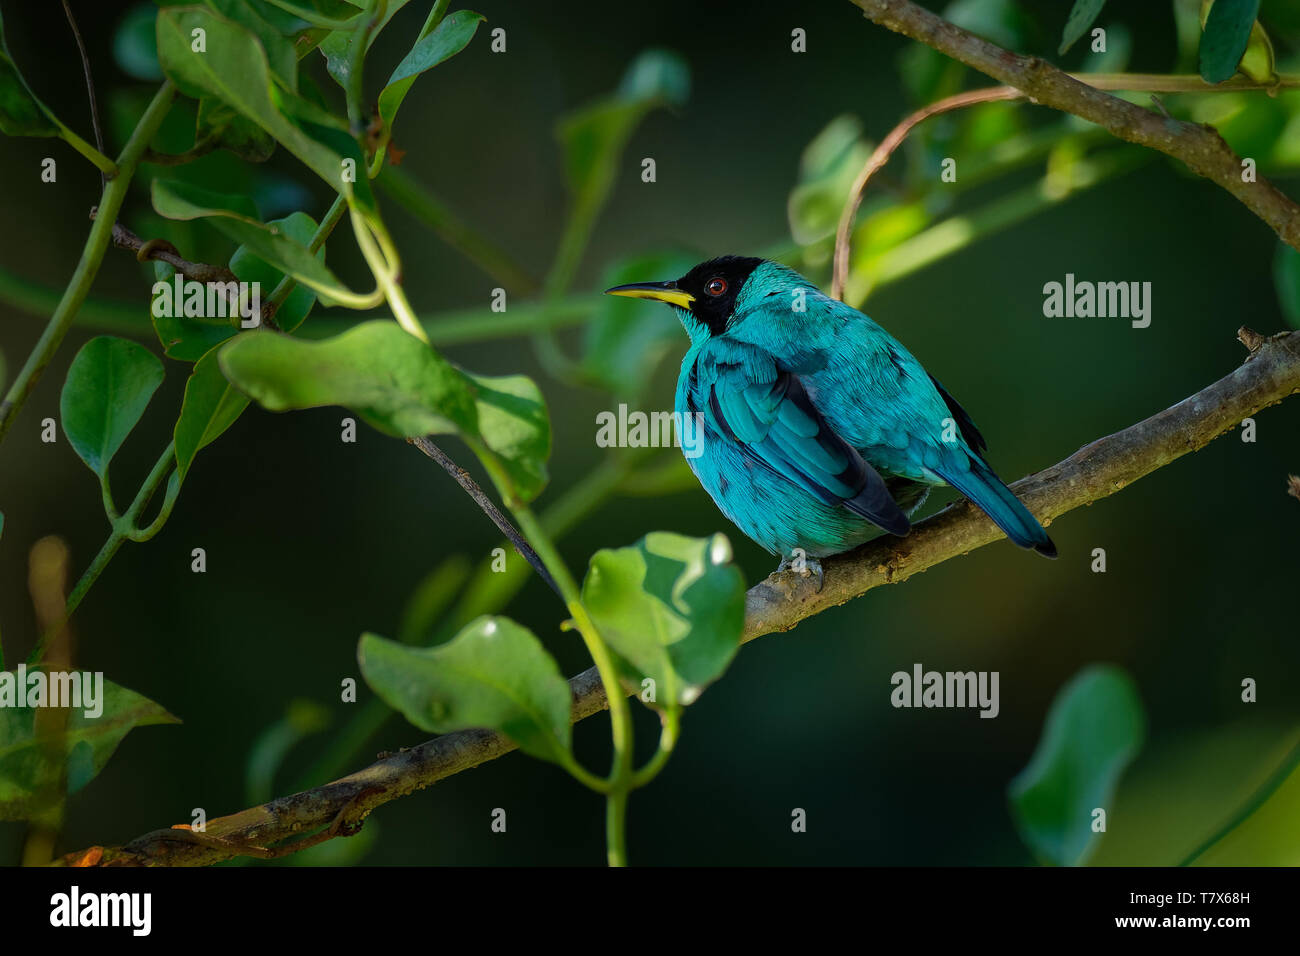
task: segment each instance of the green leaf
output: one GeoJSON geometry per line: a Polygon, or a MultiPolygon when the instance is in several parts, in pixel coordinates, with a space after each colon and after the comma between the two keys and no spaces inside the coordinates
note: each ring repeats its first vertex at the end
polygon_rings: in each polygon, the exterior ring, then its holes
{"type": "Polygon", "coordinates": [[[564,149],[566,179],[579,205],[591,208],[601,204],[612,185],[617,162],[632,132],[649,111],[660,105],[680,105],[689,94],[689,67],[677,54],[659,50],[650,50],[641,54],[630,66],[617,93],[566,116],[559,124],[558,135],[564,149]]]}
{"type": "Polygon", "coordinates": [[[1145,733],[1145,715],[1133,681],[1122,669],[1109,665],[1093,665],[1081,671],[1060,690],[1049,711],[1041,740],[1028,766],[1010,782],[1009,793],[1013,815],[1023,839],[1040,857],[1058,865],[1081,865],[1094,849],[1098,835],[1092,831],[1093,809],[1100,808],[1112,817],[1112,799],[1120,775],[1140,749],[1145,733]]]}
{"type": "Polygon", "coordinates": [[[465,48],[473,37],[479,23],[485,18],[481,14],[461,9],[443,18],[432,32],[420,39],[393,72],[379,96],[378,109],[384,124],[391,127],[400,106],[418,75],[440,64],[465,48]]]}
{"type": "Polygon", "coordinates": [[[215,440],[237,420],[249,403],[248,399],[228,382],[220,370],[217,350],[215,348],[197,362],[187,382],[181,412],[174,430],[175,451],[178,478],[182,483],[198,451],[215,440]]]}
{"type": "MultiPolygon", "coordinates": [[[[652,301],[619,296],[602,296],[584,332],[584,353],[580,370],[587,381],[610,390],[617,397],[634,398],[642,394],[655,370],[669,350],[674,349],[680,340],[681,327],[673,312],[652,301]]],[[[619,261],[602,275],[601,288],[633,282],[666,280],[683,276],[701,258],[678,252],[660,252],[619,261]]]]}
{"type": "Polygon", "coordinates": [[[333,304],[328,289],[342,290],[341,283],[324,264],[322,258],[310,252],[305,244],[298,242],[278,223],[263,224],[258,221],[250,200],[217,194],[185,182],[154,180],[152,184],[153,207],[159,214],[171,219],[186,220],[205,218],[215,227],[256,255],[275,269],[313,287],[324,303],[333,304]]]}
{"type": "Polygon", "coordinates": [[[9,52],[4,33],[3,18],[0,14],[0,131],[11,136],[36,136],[43,137],[58,136],[62,134],[63,126],[36,96],[22,77],[9,52]]]}
{"type": "Polygon", "coordinates": [[[465,373],[472,383],[477,415],[477,429],[484,442],[502,462],[513,487],[502,492],[522,504],[531,501],[542,491],[548,481],[547,462],[550,453],[551,433],[548,413],[541,391],[532,380],[522,375],[491,377],[465,373]]]}
{"type": "MultiPolygon", "coordinates": [[[[30,819],[49,809],[65,793],[75,793],[102,770],[125,735],[135,727],[180,721],[155,702],[111,682],[102,681],[102,711],[97,717],[86,717],[86,707],[63,710],[46,707],[17,707],[17,672],[0,673],[0,820],[30,819]]],[[[26,674],[29,692],[34,671],[26,674]]]]}
{"type": "Polygon", "coordinates": [[[284,89],[293,92],[297,92],[297,74],[298,58],[292,42],[282,34],[278,27],[274,26],[261,16],[246,0],[204,0],[208,5],[224,18],[245,28],[255,37],[262,47],[272,74],[280,83],[284,89]]]}
{"type": "Polygon", "coordinates": [[[744,620],[745,586],[741,572],[731,564],[731,546],[722,534],[700,539],[664,532],[653,532],[631,547],[599,551],[592,557],[582,592],[583,602],[604,639],[628,665],[632,677],[654,679],[657,704],[688,705],[726,669],[738,648],[744,620]]]}
{"type": "Polygon", "coordinates": [[[1206,18],[1199,51],[1199,67],[1202,78],[1209,83],[1219,83],[1233,76],[1247,48],[1261,0],[1217,0],[1210,9],[1206,18]]]}
{"type": "MultiPolygon", "coordinates": [[[[259,283],[263,300],[269,297],[284,276],[284,272],[269,263],[247,245],[241,245],[230,258],[229,268],[240,281],[259,283]]],[[[310,313],[317,299],[316,293],[306,286],[297,285],[275,312],[275,322],[284,332],[292,332],[300,326],[310,313]]],[[[304,248],[309,247],[318,225],[312,217],[303,212],[295,212],[286,217],[268,221],[266,225],[304,248]]],[[[326,251],[322,247],[314,254],[324,264],[326,251]]]]}
{"type": "Polygon", "coordinates": [[[473,728],[486,728],[504,733],[529,755],[559,763],[571,746],[571,692],[554,659],[529,630],[505,617],[482,617],[470,623],[450,642],[433,648],[415,648],[371,634],[362,635],[357,655],[365,680],[378,695],[417,727],[435,734],[473,728]]]}
{"type": "Polygon", "coordinates": [[[132,7],[119,23],[113,34],[113,54],[115,62],[126,73],[134,79],[151,82],[163,79],[163,73],[158,61],[155,21],[157,8],[151,3],[143,2],[132,7]]]}
{"type": "MultiPolygon", "coordinates": [[[[332,31],[319,42],[320,50],[326,61],[327,72],[343,88],[347,90],[348,64],[357,30],[353,29],[332,31]]],[[[386,8],[383,20],[370,34],[367,44],[367,52],[379,34],[396,13],[407,4],[410,0],[390,0],[386,8]]],[[[341,17],[347,14],[336,14],[341,17]]]]}
{"type": "Polygon", "coordinates": [[[1081,37],[1087,32],[1105,5],[1105,0],[1075,0],[1063,31],[1062,41],[1058,49],[1058,54],[1064,54],[1081,37]]]}
{"type": "Polygon", "coordinates": [[[271,411],[338,405],[350,408],[373,426],[389,434],[404,437],[453,432],[477,434],[474,399],[467,378],[426,345],[392,322],[380,320],[361,324],[333,338],[318,342],[305,342],[265,330],[240,335],[225,345],[219,354],[222,372],[242,391],[271,411]]]}
{"type": "Polygon", "coordinates": [[[182,7],[160,10],[158,18],[158,50],[162,68],[184,94],[197,98],[216,97],[257,124],[341,194],[355,197],[364,208],[373,208],[373,199],[358,148],[346,157],[354,160],[355,183],[344,177],[343,155],[303,130],[285,114],[307,110],[298,96],[273,83],[265,51],[256,36],[243,27],[201,8],[182,7]],[[191,30],[206,30],[205,51],[192,50],[191,30]]]}
{"type": "Polygon", "coordinates": [[[142,345],[120,338],[102,335],[86,343],[73,360],[61,393],[60,410],[63,429],[77,454],[101,479],[105,476],[109,463],[138,421],[164,376],[162,362],[142,345]]]}
{"type": "Polygon", "coordinates": [[[1295,328],[1300,328],[1300,252],[1285,243],[1279,243],[1273,262],[1273,275],[1281,309],[1286,320],[1295,328]]]}

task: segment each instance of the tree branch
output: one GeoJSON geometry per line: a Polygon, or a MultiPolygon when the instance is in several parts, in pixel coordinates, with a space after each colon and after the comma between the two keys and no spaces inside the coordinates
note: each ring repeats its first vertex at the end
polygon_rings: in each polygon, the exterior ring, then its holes
{"type": "Polygon", "coordinates": [[[1222,186],[1268,224],[1283,241],[1300,251],[1300,206],[1263,178],[1244,183],[1242,162],[1213,127],[1167,118],[1083,83],[1039,58],[1011,53],[949,22],[907,0],[851,0],[873,22],[933,48],[1003,83],[1021,90],[1034,102],[1087,119],[1122,139],[1160,151],[1186,164],[1192,171],[1222,186]]]}
{"type": "MultiPolygon", "coordinates": [[[[382,756],[369,767],[325,785],[210,821],[202,836],[175,829],[156,830],[117,848],[94,847],[63,857],[62,865],[205,865],[242,855],[267,858],[300,847],[272,845],[294,837],[311,846],[329,836],[354,833],[374,808],[510,752],[516,745],[497,732],[469,730],[444,735],[410,749],[382,756]]],[[[1242,328],[1238,334],[1251,353],[1239,369],[1192,396],[1124,430],[1086,445],[1067,459],[1011,486],[1044,524],[1069,511],[1105,498],[1153,471],[1201,447],[1246,418],[1300,391],[1300,333],[1283,333],[1266,338],[1242,328]]],[[[774,574],[748,590],[743,642],[793,628],[799,621],[853,599],[878,586],[895,583],[1003,537],[983,513],[962,500],[914,526],[907,538],[882,538],[823,562],[825,577],[820,593],[808,579],[793,573],[774,574]]],[[[594,667],[570,679],[575,723],[607,707],[607,700],[594,667]]]]}

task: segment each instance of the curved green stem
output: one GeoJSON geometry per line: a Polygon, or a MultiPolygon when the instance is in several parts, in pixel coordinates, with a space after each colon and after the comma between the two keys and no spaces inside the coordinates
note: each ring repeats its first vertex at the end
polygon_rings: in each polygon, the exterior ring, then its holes
{"type": "MultiPolygon", "coordinates": [[[[514,505],[512,510],[524,535],[550,571],[561,591],[567,606],[602,679],[609,705],[614,749],[613,765],[604,787],[607,799],[607,843],[608,861],[611,866],[624,866],[627,862],[625,832],[626,805],[629,793],[633,786],[633,731],[630,708],[611,651],[602,638],[582,603],[577,585],[538,522],[526,506],[514,505]]],[[[486,458],[485,466],[492,470],[486,458]]]]}
{"type": "Polygon", "coordinates": [[[350,211],[358,244],[377,281],[378,286],[393,312],[395,318],[404,330],[424,343],[429,344],[428,337],[410,305],[400,284],[400,260],[396,249],[380,221],[370,219],[354,207],[350,211]]]}
{"type": "Polygon", "coordinates": [[[93,164],[110,179],[116,178],[120,168],[110,159],[71,130],[59,123],[60,131],[59,136],[75,150],[93,164]]]}
{"type": "Polygon", "coordinates": [[[632,780],[633,788],[638,789],[647,785],[660,773],[671,755],[680,734],[680,726],[681,710],[680,706],[671,705],[663,717],[663,725],[659,747],[649,761],[634,773],[632,780]]]}
{"type": "Polygon", "coordinates": [[[111,238],[114,225],[141,157],[170,107],[175,91],[169,80],[162,85],[141,118],[118,160],[116,174],[105,186],[97,214],[76,269],[43,333],[0,405],[0,442],[4,439],[14,420],[52,359],[93,283],[111,238]]]}
{"type": "Polygon", "coordinates": [[[155,536],[170,515],[175,499],[175,492],[169,494],[158,517],[145,529],[136,528],[136,523],[158,486],[174,467],[174,443],[169,443],[142,484],[131,505],[124,514],[112,521],[112,529],[108,538],[74,587],[67,600],[62,620],[42,634],[28,658],[29,666],[40,662],[50,642],[61,630],[122,545],[129,540],[143,541],[155,536]]]}

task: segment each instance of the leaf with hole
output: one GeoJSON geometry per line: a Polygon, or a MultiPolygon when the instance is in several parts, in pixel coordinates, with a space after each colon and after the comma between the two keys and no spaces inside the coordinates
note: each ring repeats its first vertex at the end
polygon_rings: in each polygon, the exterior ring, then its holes
{"type": "Polygon", "coordinates": [[[368,685],[387,703],[424,731],[440,734],[477,727],[499,731],[515,742],[524,752],[541,759],[560,762],[571,745],[571,692],[555,661],[531,631],[505,617],[484,617],[472,621],[451,642],[431,648],[415,648],[371,634],[362,635],[358,648],[358,661],[368,685]]]}
{"type": "Polygon", "coordinates": [[[164,376],[163,363],[144,347],[130,340],[101,335],[84,345],[71,364],[60,396],[60,413],[63,430],[79,457],[101,478],[105,477],[110,462],[140,418],[164,376]]]}
{"type": "Polygon", "coordinates": [[[653,532],[631,547],[602,550],[593,555],[582,589],[582,600],[603,638],[626,663],[629,676],[654,679],[657,707],[692,704],[708,684],[720,677],[738,650],[744,620],[745,586],[741,573],[731,562],[732,552],[728,540],[720,534],[707,538],[693,538],[666,532],[653,532]]]}
{"type": "Polygon", "coordinates": [[[1145,715],[1135,684],[1125,671],[1112,665],[1093,665],[1082,670],[1060,690],[1050,707],[1040,741],[1029,764],[1010,782],[1009,793],[1013,817],[1024,841],[1039,857],[1058,865],[1077,865],[1085,862],[1100,838],[1093,830],[1094,810],[1101,809],[1111,816],[1115,789],[1121,774],[1140,749],[1145,735],[1145,715]]]}

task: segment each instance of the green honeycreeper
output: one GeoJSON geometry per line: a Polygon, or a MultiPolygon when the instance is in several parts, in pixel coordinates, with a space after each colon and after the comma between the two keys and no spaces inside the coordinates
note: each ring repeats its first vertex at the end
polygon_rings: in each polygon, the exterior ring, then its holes
{"type": "Polygon", "coordinates": [[[724,256],[699,264],[678,280],[619,285],[606,293],[661,301],[673,306],[691,340],[677,384],[675,406],[681,422],[702,422],[701,453],[687,462],[722,512],[757,544],[782,558],[780,570],[799,565],[795,549],[802,549],[807,570],[822,579],[818,558],[847,551],[884,531],[902,537],[910,531],[909,515],[922,504],[931,486],[952,485],[976,505],[1016,544],[1053,558],[1057,549],[1039,522],[996,475],[983,456],[985,441],[967,413],[897,340],[863,313],[822,293],[812,282],[785,266],[755,257],[724,256]]]}

